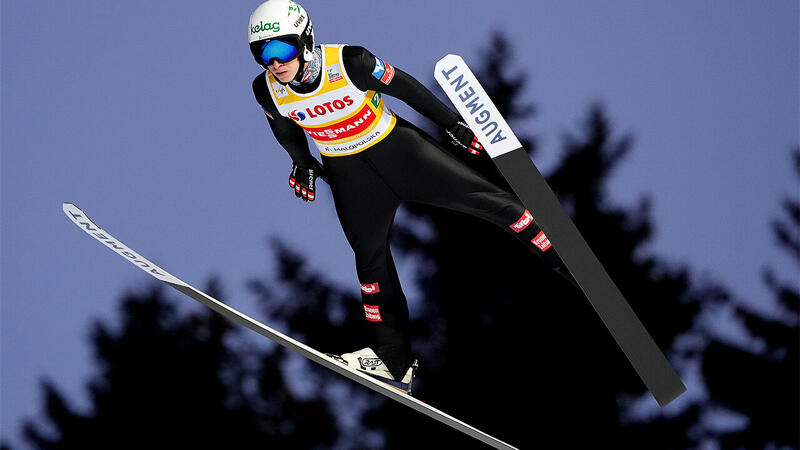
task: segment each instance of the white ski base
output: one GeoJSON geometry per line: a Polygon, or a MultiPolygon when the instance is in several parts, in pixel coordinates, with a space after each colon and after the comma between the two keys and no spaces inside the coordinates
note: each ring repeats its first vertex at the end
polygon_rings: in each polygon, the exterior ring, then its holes
{"type": "Polygon", "coordinates": [[[300,354],[308,359],[352,380],[470,436],[497,449],[516,449],[516,448],[473,427],[443,412],[367,375],[339,363],[322,353],[269,327],[208,295],[175,277],[140,255],[102,229],[87,216],[82,210],[72,203],[63,203],[62,208],[65,214],[81,229],[147,273],[208,307],[229,319],[246,327],[288,349],[300,354]]]}

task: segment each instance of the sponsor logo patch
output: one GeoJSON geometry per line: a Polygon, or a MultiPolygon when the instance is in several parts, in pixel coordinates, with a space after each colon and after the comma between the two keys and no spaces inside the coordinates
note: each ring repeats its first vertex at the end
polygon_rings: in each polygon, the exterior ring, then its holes
{"type": "Polygon", "coordinates": [[[335,147],[331,146],[325,146],[325,154],[334,154],[357,149],[358,148],[363,145],[365,145],[383,135],[382,131],[378,130],[368,135],[355,143],[347,144],[340,146],[335,147]]]}
{"type": "Polygon", "coordinates": [[[375,370],[382,364],[382,360],[379,358],[359,358],[360,366],[361,364],[362,369],[369,370],[375,370]]]}
{"type": "Polygon", "coordinates": [[[325,127],[302,126],[312,138],[319,142],[328,142],[357,136],[368,131],[375,121],[377,117],[374,111],[368,105],[364,105],[362,109],[356,114],[350,118],[333,125],[325,127]]]}
{"type": "Polygon", "coordinates": [[[355,101],[348,95],[341,99],[337,99],[300,110],[294,110],[289,113],[289,118],[298,122],[305,120],[307,118],[314,118],[333,112],[344,109],[348,106],[352,105],[355,101]]]}
{"type": "Polygon", "coordinates": [[[378,59],[380,58],[375,57],[375,66],[373,70],[372,74],[375,78],[380,79],[383,75],[385,72],[385,65],[382,60],[378,59]]]}
{"type": "Polygon", "coordinates": [[[326,66],[326,71],[328,79],[331,83],[342,80],[343,78],[339,64],[333,64],[335,65],[326,66]]]}
{"type": "Polygon", "coordinates": [[[510,226],[515,232],[519,233],[526,229],[533,221],[533,217],[530,212],[526,209],[520,219],[516,222],[510,226]]]}
{"type": "Polygon", "coordinates": [[[279,32],[280,30],[280,22],[266,23],[266,24],[262,21],[261,21],[256,25],[251,24],[250,27],[251,34],[256,34],[262,32],[268,31],[279,32]]]}
{"type": "Polygon", "coordinates": [[[533,238],[531,242],[543,252],[547,250],[552,246],[549,240],[541,230],[537,235],[537,236],[533,238]]]}
{"type": "Polygon", "coordinates": [[[375,78],[379,80],[383,83],[387,85],[390,83],[393,78],[395,70],[390,64],[384,62],[376,57],[375,60],[376,62],[372,74],[375,78]]]}
{"type": "Polygon", "coordinates": [[[380,313],[379,306],[376,306],[364,304],[365,314],[367,321],[378,322],[382,321],[381,315],[380,313]]]}
{"type": "Polygon", "coordinates": [[[380,81],[387,85],[390,83],[393,78],[395,70],[392,66],[387,63],[386,66],[386,72],[380,79],[380,81]]]}
{"type": "Polygon", "coordinates": [[[289,95],[287,90],[285,86],[281,85],[278,81],[272,83],[272,86],[277,98],[283,98],[288,96],[289,95]]]}

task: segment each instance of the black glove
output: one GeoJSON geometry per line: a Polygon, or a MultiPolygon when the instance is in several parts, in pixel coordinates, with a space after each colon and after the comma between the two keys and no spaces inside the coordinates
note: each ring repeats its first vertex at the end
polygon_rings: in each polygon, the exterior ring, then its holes
{"type": "Polygon", "coordinates": [[[292,170],[289,179],[289,185],[294,190],[296,197],[300,198],[305,201],[315,201],[315,186],[316,178],[322,176],[323,170],[322,166],[315,160],[311,167],[302,167],[293,162],[292,170]]]}
{"type": "Polygon", "coordinates": [[[465,149],[474,155],[478,155],[483,149],[482,145],[466,123],[463,122],[463,119],[459,118],[456,123],[446,130],[446,132],[455,146],[465,149]]]}

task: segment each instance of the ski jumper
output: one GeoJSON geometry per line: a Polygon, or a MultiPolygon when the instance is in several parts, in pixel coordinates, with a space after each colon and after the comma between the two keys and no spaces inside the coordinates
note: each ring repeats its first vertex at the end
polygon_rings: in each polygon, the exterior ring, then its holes
{"type": "Polygon", "coordinates": [[[496,185],[449,153],[431,136],[392,112],[383,102],[382,94],[398,98],[442,128],[449,128],[459,117],[411,76],[383,61],[362,47],[341,45],[321,45],[322,64],[315,82],[298,85],[281,84],[266,70],[253,81],[254,94],[267,115],[274,135],[298,166],[311,167],[313,160],[305,135],[310,135],[320,152],[340,224],[354,253],[366,321],[372,332],[368,342],[397,380],[401,378],[411,362],[408,308],[389,247],[389,234],[397,208],[402,202],[417,202],[463,212],[489,221],[514,236],[555,270],[563,272],[563,265],[534,219],[514,194],[496,185]]]}

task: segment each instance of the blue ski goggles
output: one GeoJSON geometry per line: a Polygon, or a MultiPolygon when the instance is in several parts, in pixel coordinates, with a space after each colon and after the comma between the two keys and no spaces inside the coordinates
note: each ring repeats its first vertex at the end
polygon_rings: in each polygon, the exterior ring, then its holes
{"type": "Polygon", "coordinates": [[[261,49],[260,58],[266,65],[271,65],[275,59],[282,63],[286,63],[296,58],[299,53],[299,44],[295,41],[283,39],[274,39],[265,42],[261,49]]]}

